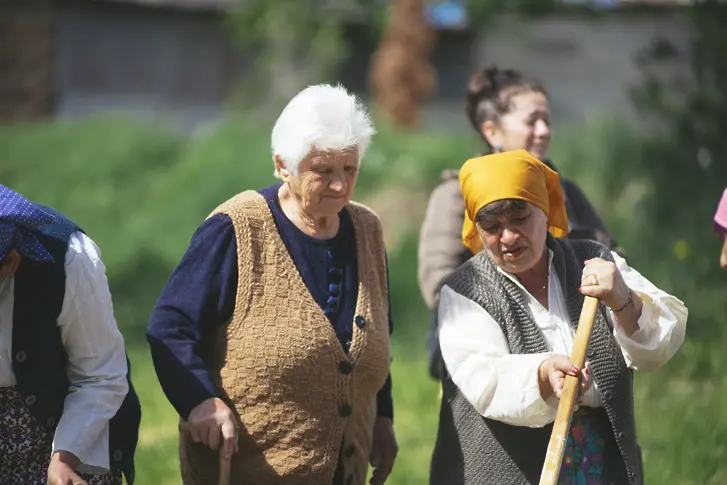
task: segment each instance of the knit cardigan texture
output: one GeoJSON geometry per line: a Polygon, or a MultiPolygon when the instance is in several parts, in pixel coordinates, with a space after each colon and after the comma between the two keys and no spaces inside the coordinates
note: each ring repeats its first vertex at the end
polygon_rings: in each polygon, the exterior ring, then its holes
{"type": "MultiPolygon", "coordinates": [[[[277,231],[275,223],[265,200],[256,192],[248,191],[237,195],[216,209],[212,214],[226,213],[234,223],[238,250],[238,285],[235,308],[231,321],[201,350],[215,382],[239,420],[239,452],[233,455],[231,483],[263,485],[331,485],[337,464],[341,460],[346,485],[364,485],[372,442],[377,393],[386,381],[390,363],[386,261],[380,221],[373,212],[361,205],[350,202],[346,207],[355,228],[359,287],[353,338],[349,353],[345,353],[329,321],[308,290],[277,231]]],[[[184,485],[212,485],[218,482],[218,453],[180,434],[180,459],[184,485]]]]}

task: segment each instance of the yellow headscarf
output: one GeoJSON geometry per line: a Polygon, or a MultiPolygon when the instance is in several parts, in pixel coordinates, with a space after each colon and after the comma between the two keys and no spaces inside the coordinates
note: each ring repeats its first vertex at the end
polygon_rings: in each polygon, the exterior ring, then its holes
{"type": "Polygon", "coordinates": [[[565,237],[568,232],[568,222],[564,197],[558,174],[525,150],[518,150],[489,155],[468,160],[463,166],[459,174],[460,187],[465,201],[465,219],[462,231],[462,238],[465,246],[476,255],[483,247],[474,222],[476,215],[480,209],[493,202],[505,199],[518,199],[526,201],[543,210],[547,216],[548,230],[556,237],[565,237]]]}

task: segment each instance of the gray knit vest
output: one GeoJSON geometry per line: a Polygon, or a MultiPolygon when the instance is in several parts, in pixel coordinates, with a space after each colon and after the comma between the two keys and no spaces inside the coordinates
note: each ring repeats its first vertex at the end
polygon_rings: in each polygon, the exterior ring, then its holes
{"type": "MultiPolygon", "coordinates": [[[[485,485],[489,484],[526,485],[538,483],[552,427],[536,428],[513,426],[481,416],[447,376],[442,382],[443,390],[438,433],[431,464],[430,485],[485,485]]],[[[614,338],[603,311],[599,311],[594,326],[587,357],[604,406],[602,413],[604,439],[613,443],[614,454],[605,463],[612,475],[622,476],[616,484],[643,485],[641,453],[636,438],[633,404],[633,377],[614,338]]],[[[444,282],[453,290],[479,304],[500,324],[512,354],[547,353],[548,347],[528,308],[526,297],[518,286],[498,271],[493,261],[483,251],[459,268],[444,282]]],[[[584,261],[596,257],[613,260],[607,248],[593,241],[557,239],[548,235],[547,245],[553,252],[553,265],[563,289],[572,327],[577,328],[584,297],[579,291],[584,261]]]]}

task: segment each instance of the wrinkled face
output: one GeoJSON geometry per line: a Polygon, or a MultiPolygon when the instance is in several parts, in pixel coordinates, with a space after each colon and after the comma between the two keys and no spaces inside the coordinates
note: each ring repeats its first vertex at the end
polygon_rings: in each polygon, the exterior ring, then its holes
{"type": "Polygon", "coordinates": [[[322,151],[313,151],[300,162],[297,175],[293,175],[284,168],[279,170],[281,179],[289,185],[291,191],[306,213],[316,217],[324,217],[338,214],[351,199],[357,178],[359,161],[357,147],[347,150],[334,152],[322,151]]]}
{"type": "Polygon", "coordinates": [[[486,251],[498,267],[511,274],[517,274],[533,268],[543,256],[546,248],[547,226],[547,218],[544,212],[531,204],[527,204],[525,208],[505,214],[485,217],[477,220],[477,229],[486,251]]]}
{"type": "Polygon", "coordinates": [[[499,145],[505,151],[510,151],[524,149],[540,160],[546,159],[551,136],[549,102],[545,95],[538,92],[528,91],[513,95],[510,101],[510,111],[500,116],[498,123],[486,122],[482,132],[492,146],[499,145]]]}

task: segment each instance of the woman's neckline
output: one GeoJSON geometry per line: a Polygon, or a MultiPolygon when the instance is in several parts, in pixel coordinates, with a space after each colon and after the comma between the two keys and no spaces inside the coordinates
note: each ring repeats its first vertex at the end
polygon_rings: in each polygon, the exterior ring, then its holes
{"type": "Polygon", "coordinates": [[[296,234],[305,240],[314,244],[322,246],[329,246],[336,242],[341,236],[342,214],[345,210],[345,208],[338,214],[339,220],[339,227],[337,233],[333,236],[329,238],[318,238],[306,233],[297,226],[288,216],[283,209],[282,206],[279,195],[279,190],[283,183],[278,183],[273,187],[272,196],[272,200],[277,211],[282,217],[285,224],[291,227],[296,234]]]}

